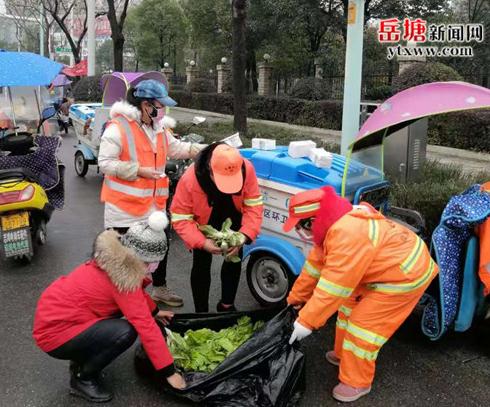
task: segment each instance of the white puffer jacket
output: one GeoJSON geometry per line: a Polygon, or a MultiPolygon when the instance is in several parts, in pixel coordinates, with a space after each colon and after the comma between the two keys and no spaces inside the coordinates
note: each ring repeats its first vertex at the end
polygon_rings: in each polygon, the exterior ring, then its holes
{"type": "MultiPolygon", "coordinates": [[[[105,130],[101,138],[101,142],[99,150],[98,163],[100,169],[104,174],[112,175],[125,180],[136,180],[139,164],[134,162],[121,161],[119,158],[122,150],[121,134],[117,125],[109,125],[105,130]]],[[[104,228],[124,228],[129,227],[136,222],[146,220],[157,208],[153,206],[148,213],[141,217],[135,217],[123,211],[112,204],[106,203],[104,214],[104,228]]],[[[204,146],[204,145],[180,141],[173,136],[171,132],[167,130],[165,133],[167,138],[168,148],[168,158],[173,159],[184,159],[193,158],[204,146]]],[[[110,111],[111,119],[119,115],[123,115],[129,119],[140,121],[141,114],[139,110],[125,101],[115,102],[110,111]]],[[[175,127],[175,121],[172,117],[165,116],[158,128],[154,128],[143,124],[142,127],[152,144],[154,149],[156,148],[156,135],[164,129],[169,129],[175,127]]]]}

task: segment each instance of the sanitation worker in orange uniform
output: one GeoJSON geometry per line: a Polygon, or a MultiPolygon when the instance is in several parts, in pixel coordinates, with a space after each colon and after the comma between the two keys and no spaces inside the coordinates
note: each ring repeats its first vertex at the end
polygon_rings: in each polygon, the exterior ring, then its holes
{"type": "Polygon", "coordinates": [[[334,365],[339,365],[339,383],[333,390],[333,397],[339,401],[348,402],[354,401],[370,392],[375,372],[375,362],[381,348],[395,332],[409,315],[432,280],[438,274],[438,267],[431,257],[425,243],[412,231],[389,219],[366,203],[353,207],[349,201],[337,195],[332,187],[325,187],[321,189],[306,191],[296,195],[290,200],[288,220],[284,226],[286,232],[294,227],[303,238],[312,240],[314,245],[288,297],[288,303],[300,309],[290,341],[301,340],[324,325],[334,313],[338,312],[334,349],[326,354],[327,361],[334,365]]]}

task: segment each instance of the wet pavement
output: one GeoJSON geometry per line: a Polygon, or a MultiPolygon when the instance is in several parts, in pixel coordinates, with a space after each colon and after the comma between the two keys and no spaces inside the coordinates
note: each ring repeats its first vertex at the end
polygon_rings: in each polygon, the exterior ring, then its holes
{"type": "MultiPolygon", "coordinates": [[[[38,251],[30,265],[0,261],[0,350],[0,406],[17,407],[85,406],[90,404],[68,395],[68,363],[51,358],[36,348],[31,336],[32,319],[37,299],[44,288],[53,280],[69,271],[89,257],[94,236],[103,229],[103,205],[98,201],[102,178],[93,166],[85,178],[78,178],[73,169],[74,135],[64,138],[61,155],[66,165],[66,205],[63,211],[55,212],[48,226],[48,243],[38,251]]],[[[371,394],[353,405],[362,406],[490,406],[490,329],[488,325],[467,334],[450,334],[440,342],[432,343],[422,336],[418,317],[414,315],[382,350],[378,359],[377,376],[371,394]]],[[[133,364],[133,349],[130,349],[105,370],[105,382],[116,394],[109,406],[185,406],[189,404],[168,396],[136,375],[133,364]]],[[[306,390],[300,406],[309,407],[333,405],[337,404],[330,396],[331,389],[336,383],[336,368],[327,364],[323,353],[333,345],[333,319],[325,329],[310,336],[303,343],[307,358],[306,390]]],[[[176,237],[172,242],[168,273],[170,286],[185,298],[185,305],[179,312],[193,312],[189,280],[191,255],[176,237]]],[[[242,280],[236,305],[241,309],[252,309],[258,307],[248,290],[245,279],[242,280]]],[[[219,261],[215,261],[210,309],[214,307],[219,297],[219,261]]]]}

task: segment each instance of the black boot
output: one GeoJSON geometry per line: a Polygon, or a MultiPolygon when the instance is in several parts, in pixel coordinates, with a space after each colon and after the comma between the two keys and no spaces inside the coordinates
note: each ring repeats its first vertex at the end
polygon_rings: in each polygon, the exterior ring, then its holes
{"type": "Polygon", "coordinates": [[[94,402],[107,402],[111,400],[114,395],[102,386],[96,378],[85,378],[81,377],[78,366],[75,370],[74,367],[76,366],[70,365],[71,376],[70,383],[70,393],[74,395],[82,398],[89,401],[94,402]]]}
{"type": "Polygon", "coordinates": [[[222,302],[220,301],[217,305],[217,312],[236,312],[237,310],[233,304],[231,307],[224,307],[222,302]]]}

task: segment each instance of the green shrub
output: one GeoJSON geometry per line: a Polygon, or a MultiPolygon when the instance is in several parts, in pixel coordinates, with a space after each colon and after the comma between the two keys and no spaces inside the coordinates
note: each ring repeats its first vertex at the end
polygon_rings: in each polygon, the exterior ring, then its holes
{"type": "MultiPolygon", "coordinates": [[[[320,100],[322,101],[307,101],[299,99],[284,97],[269,97],[254,95],[248,95],[247,100],[248,117],[252,118],[283,122],[300,125],[340,130],[342,119],[342,103],[338,101],[320,100]]],[[[233,114],[233,94],[193,93],[176,91],[172,91],[171,96],[178,102],[178,106],[189,108],[212,111],[225,114],[233,114]]]]}
{"type": "Polygon", "coordinates": [[[435,228],[439,223],[442,212],[452,196],[460,194],[470,186],[478,183],[479,184],[490,180],[490,173],[466,174],[458,167],[450,165],[445,165],[432,161],[428,161],[424,167],[421,181],[405,184],[393,184],[391,191],[390,201],[392,205],[416,210],[421,213],[425,220],[428,234],[429,237],[435,228]]]}
{"type": "Polygon", "coordinates": [[[389,85],[380,85],[375,87],[371,88],[366,91],[365,97],[367,100],[378,101],[383,101],[387,99],[392,96],[393,92],[392,91],[392,87],[389,85]]]}
{"type": "Polygon", "coordinates": [[[458,112],[442,115],[434,116],[429,119],[429,132],[428,130],[429,143],[444,146],[490,153],[490,110],[485,110],[458,112]]]}
{"type": "Polygon", "coordinates": [[[196,78],[191,81],[186,85],[185,89],[188,91],[192,92],[209,93],[216,92],[216,88],[214,82],[212,80],[204,78],[196,78]]]}
{"type": "Polygon", "coordinates": [[[329,95],[327,83],[325,80],[313,77],[308,77],[299,79],[293,86],[289,92],[289,95],[294,98],[310,100],[323,100],[328,99],[330,95],[329,95]]]}
{"type": "Polygon", "coordinates": [[[460,74],[452,68],[444,64],[436,62],[430,62],[426,63],[415,63],[404,70],[401,74],[394,78],[392,88],[393,86],[393,93],[396,93],[408,88],[422,84],[441,81],[459,81],[463,80],[460,74]]]}
{"type": "Polygon", "coordinates": [[[77,82],[73,88],[73,96],[76,101],[98,102],[102,101],[103,91],[100,85],[101,75],[97,75],[93,77],[83,77],[77,82]]]}
{"type": "MultiPolygon", "coordinates": [[[[323,100],[317,101],[310,101],[296,98],[249,95],[247,99],[248,117],[258,119],[276,121],[299,125],[337,130],[341,130],[342,116],[342,103],[338,101],[323,100]]],[[[459,112],[431,117],[429,121],[429,143],[456,148],[486,152],[490,152],[490,111],[486,110],[459,112]]],[[[233,94],[200,93],[172,90],[170,95],[178,102],[178,106],[233,115],[233,94]]]]}

